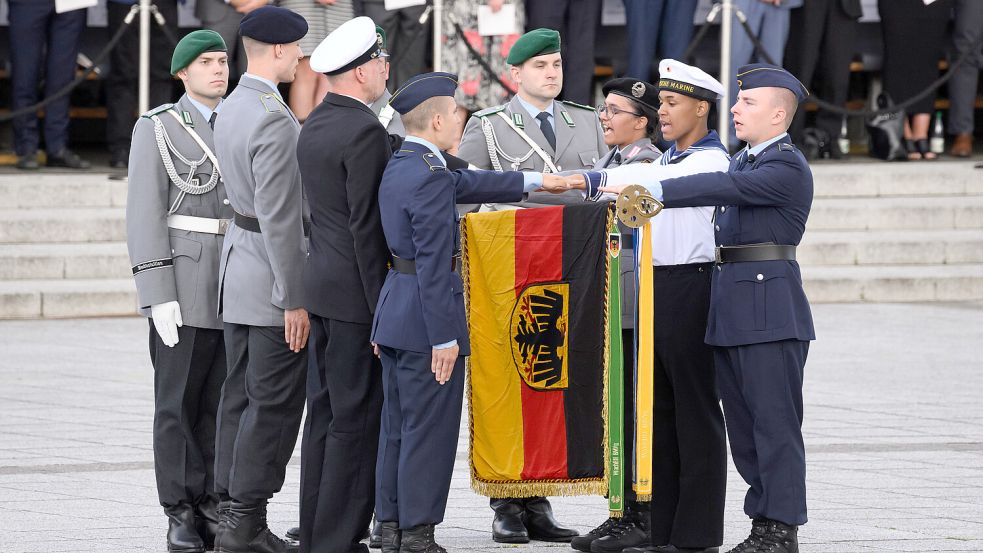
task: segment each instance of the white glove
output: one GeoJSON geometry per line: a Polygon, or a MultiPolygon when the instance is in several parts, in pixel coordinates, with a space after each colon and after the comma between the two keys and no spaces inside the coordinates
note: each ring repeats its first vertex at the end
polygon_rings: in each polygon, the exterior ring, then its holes
{"type": "Polygon", "coordinates": [[[183,326],[179,303],[176,301],[171,301],[151,306],[151,315],[155,328],[163,343],[169,347],[174,347],[179,341],[177,327],[183,326]]]}

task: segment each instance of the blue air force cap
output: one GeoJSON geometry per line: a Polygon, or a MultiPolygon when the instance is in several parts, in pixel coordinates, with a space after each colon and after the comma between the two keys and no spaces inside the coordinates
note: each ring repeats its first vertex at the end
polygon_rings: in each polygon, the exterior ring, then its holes
{"type": "Polygon", "coordinates": [[[809,92],[806,88],[796,77],[786,70],[780,67],[764,63],[757,63],[742,66],[738,69],[737,78],[738,87],[742,90],[752,89],[762,87],[775,87],[788,89],[793,92],[800,103],[809,96],[809,92]]]}
{"type": "Polygon", "coordinates": [[[411,78],[400,88],[394,93],[388,103],[400,114],[406,114],[425,101],[433,97],[446,96],[453,97],[458,85],[458,77],[454,74],[442,72],[431,72],[417,75],[411,78]]]}
{"type": "Polygon", "coordinates": [[[288,9],[275,6],[265,6],[250,12],[243,17],[239,26],[239,35],[269,44],[288,44],[298,41],[308,33],[308,24],[304,17],[288,9]]]}

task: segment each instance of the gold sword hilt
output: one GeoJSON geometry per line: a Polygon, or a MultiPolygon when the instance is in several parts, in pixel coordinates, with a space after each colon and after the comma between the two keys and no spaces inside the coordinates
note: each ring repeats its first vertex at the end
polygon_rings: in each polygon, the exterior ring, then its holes
{"type": "Polygon", "coordinates": [[[633,184],[626,187],[619,195],[616,200],[616,214],[620,221],[632,228],[638,228],[647,223],[649,219],[657,215],[665,206],[658,200],[643,186],[633,184]]]}

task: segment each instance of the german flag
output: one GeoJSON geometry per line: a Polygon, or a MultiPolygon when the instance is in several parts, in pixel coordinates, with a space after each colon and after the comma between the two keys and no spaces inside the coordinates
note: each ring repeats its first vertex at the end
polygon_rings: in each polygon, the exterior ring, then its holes
{"type": "Polygon", "coordinates": [[[605,494],[606,350],[609,204],[583,204],[467,215],[462,225],[465,284],[472,352],[467,370],[471,439],[470,451],[472,486],[476,492],[493,497],[605,494]]]}

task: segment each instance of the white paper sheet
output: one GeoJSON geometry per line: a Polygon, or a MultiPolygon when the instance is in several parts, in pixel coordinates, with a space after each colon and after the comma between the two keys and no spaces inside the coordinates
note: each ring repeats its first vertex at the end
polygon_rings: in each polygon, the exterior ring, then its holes
{"type": "Polygon", "coordinates": [[[409,7],[425,5],[427,0],[384,0],[384,6],[386,10],[395,10],[409,7]]]}
{"type": "Polygon", "coordinates": [[[489,6],[485,5],[478,6],[477,11],[478,32],[482,36],[490,36],[515,34],[520,32],[517,26],[517,22],[515,8],[515,4],[504,4],[498,12],[493,12],[489,6]]]}
{"type": "Polygon", "coordinates": [[[96,6],[98,4],[98,0],[55,0],[55,5],[56,13],[62,13],[79,9],[85,9],[96,6]]]}

